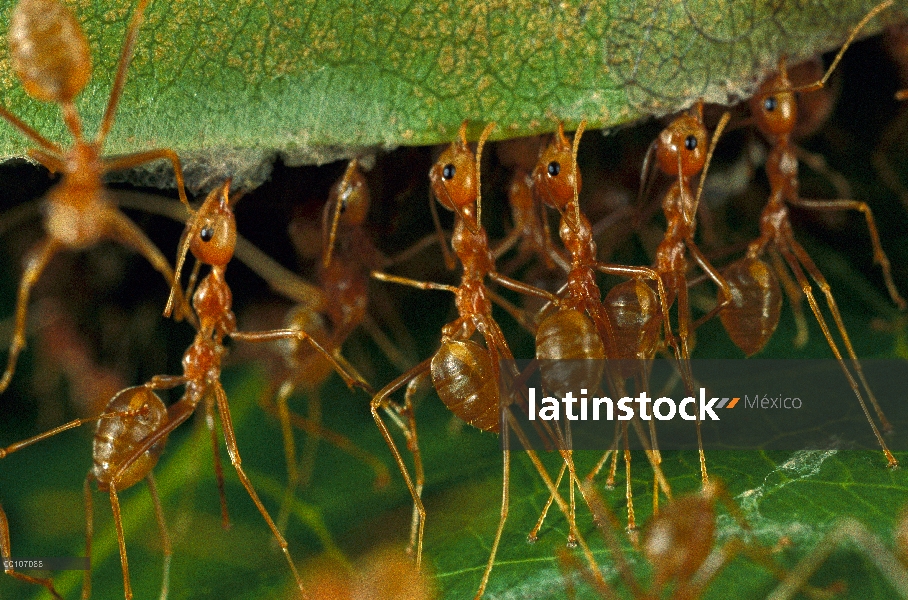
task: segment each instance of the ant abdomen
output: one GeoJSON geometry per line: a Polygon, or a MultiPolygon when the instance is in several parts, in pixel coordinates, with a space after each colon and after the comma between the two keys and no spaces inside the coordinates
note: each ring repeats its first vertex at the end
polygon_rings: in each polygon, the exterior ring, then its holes
{"type": "MultiPolygon", "coordinates": [[[[94,437],[92,475],[97,479],[99,487],[105,491],[120,468],[148,436],[161,429],[168,417],[166,408],[161,399],[147,386],[136,386],[119,391],[107,405],[105,412],[114,415],[100,420],[94,437]]],[[[166,435],[123,470],[115,481],[117,489],[121,490],[130,487],[145,478],[155,466],[165,447],[166,435]]]]}
{"type": "MultiPolygon", "coordinates": [[[[603,302],[612,327],[613,340],[615,359],[622,360],[653,359],[659,346],[661,321],[661,308],[656,294],[648,284],[638,279],[632,279],[614,286],[606,296],[603,302]]],[[[625,377],[630,377],[634,373],[628,373],[625,377]]]]}
{"type": "Polygon", "coordinates": [[[91,75],[91,59],[87,40],[78,22],[72,12],[56,0],[19,0],[10,18],[9,40],[12,65],[26,92],[32,97],[40,101],[60,103],[70,103],[86,85],[91,75]]]}
{"type": "Polygon", "coordinates": [[[601,360],[605,358],[605,353],[602,341],[594,322],[584,313],[575,309],[566,309],[558,311],[544,319],[540,324],[536,333],[536,355],[539,360],[575,360],[592,359],[601,360]]]}
{"type": "Polygon", "coordinates": [[[584,389],[593,390],[598,388],[602,377],[606,355],[602,340],[594,323],[585,313],[575,309],[564,309],[556,312],[542,321],[537,330],[536,337],[536,357],[541,361],[540,369],[543,386],[547,392],[563,397],[568,392],[584,389]]]}
{"type": "Polygon", "coordinates": [[[782,303],[782,292],[777,278],[770,266],[758,258],[745,257],[726,268],[723,273],[731,291],[731,302],[719,314],[722,323],[734,343],[748,356],[755,354],[761,350],[774,333],[779,321],[782,303]]]}
{"type": "Polygon", "coordinates": [[[483,431],[498,432],[500,427],[499,414],[499,390],[497,373],[488,350],[473,341],[449,340],[444,342],[431,360],[431,372],[433,383],[439,396],[445,405],[461,420],[483,431]]]}

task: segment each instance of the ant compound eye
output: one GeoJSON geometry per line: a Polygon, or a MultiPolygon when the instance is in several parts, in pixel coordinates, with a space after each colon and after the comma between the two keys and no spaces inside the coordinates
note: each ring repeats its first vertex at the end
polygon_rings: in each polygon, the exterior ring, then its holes
{"type": "Polygon", "coordinates": [[[698,142],[696,136],[692,135],[688,135],[685,139],[685,148],[689,151],[693,151],[697,148],[698,142]]]}
{"type": "Polygon", "coordinates": [[[455,175],[456,169],[454,165],[449,163],[449,164],[445,165],[442,172],[443,179],[448,180],[452,179],[455,175]]]}
{"type": "Polygon", "coordinates": [[[548,165],[547,171],[550,176],[555,176],[559,175],[560,171],[560,163],[556,161],[551,161],[548,165]]]}
{"type": "Polygon", "coordinates": [[[210,225],[206,225],[201,229],[200,233],[200,237],[203,242],[210,242],[214,235],[214,228],[210,225]]]}
{"type": "Polygon", "coordinates": [[[777,100],[775,96],[770,96],[765,99],[763,103],[764,109],[768,112],[773,112],[777,107],[777,100]]]}

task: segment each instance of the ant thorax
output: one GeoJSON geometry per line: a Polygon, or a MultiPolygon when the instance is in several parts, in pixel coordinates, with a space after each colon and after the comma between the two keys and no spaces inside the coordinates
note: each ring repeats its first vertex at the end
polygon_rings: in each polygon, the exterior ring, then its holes
{"type": "Polygon", "coordinates": [[[214,333],[220,338],[233,332],[236,328],[236,319],[234,314],[231,310],[232,302],[232,293],[224,278],[224,268],[212,267],[210,272],[199,285],[193,296],[193,307],[200,320],[200,328],[202,332],[214,333]]]}
{"type": "Polygon", "coordinates": [[[589,265],[596,261],[597,248],[592,236],[592,229],[590,223],[584,214],[579,213],[579,225],[571,227],[575,217],[574,210],[567,205],[560,221],[559,234],[563,244],[570,254],[573,268],[581,268],[588,269],[589,265]]]}
{"type": "Polygon", "coordinates": [[[773,193],[771,199],[779,192],[784,196],[798,197],[798,159],[794,148],[786,140],[773,147],[767,158],[766,165],[766,172],[773,193]]]}
{"type": "Polygon", "coordinates": [[[494,259],[489,249],[487,233],[480,225],[475,232],[471,231],[463,218],[457,218],[455,224],[451,242],[452,248],[462,264],[464,269],[464,277],[473,277],[481,279],[495,270],[494,259]]]}

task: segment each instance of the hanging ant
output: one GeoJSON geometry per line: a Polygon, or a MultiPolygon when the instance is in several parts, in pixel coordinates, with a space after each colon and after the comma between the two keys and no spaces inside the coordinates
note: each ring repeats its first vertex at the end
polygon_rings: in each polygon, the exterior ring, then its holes
{"type": "MultiPolygon", "coordinates": [[[[130,581],[118,491],[129,488],[143,479],[147,480],[162,541],[164,561],[160,599],[166,600],[169,588],[169,570],[172,551],[160,501],[152,471],[164,449],[167,436],[172,428],[158,434],[174,416],[173,410],[177,405],[167,408],[149,385],[125,388],[112,397],[101,416],[77,419],[31,438],[0,449],[0,459],[31,445],[86,423],[97,422],[93,446],[93,465],[85,480],[84,489],[86,512],[86,557],[91,558],[93,530],[93,506],[91,482],[96,482],[100,490],[108,492],[115,523],[124,581],[124,595],[127,600],[133,597],[130,581]],[[150,436],[155,436],[152,444],[145,443],[150,436]]],[[[0,507],[0,555],[7,557],[12,556],[7,519],[0,507]]],[[[11,567],[5,567],[6,573],[27,582],[44,585],[54,597],[62,600],[50,580],[30,577],[16,572],[11,567]]],[[[90,570],[86,570],[83,581],[82,598],[87,600],[91,593],[90,570]]]]}
{"type": "MultiPolygon", "coordinates": [[[[430,181],[438,202],[456,214],[451,246],[464,267],[460,285],[454,286],[418,281],[378,272],[372,274],[376,278],[425,290],[443,290],[454,294],[459,317],[443,327],[440,347],[433,357],[422,362],[388,384],[373,399],[371,405],[372,414],[405,480],[415,506],[411,545],[415,537],[417,567],[421,562],[425,512],[421,498],[424,476],[413,413],[412,396],[420,380],[430,374],[437,393],[446,406],[462,420],[484,431],[500,432],[500,402],[499,398],[500,360],[514,360],[502,331],[492,316],[492,296],[485,283],[486,277],[511,290],[557,302],[557,298],[550,294],[504,276],[496,272],[486,233],[481,224],[480,167],[483,145],[495,125],[487,126],[480,137],[475,156],[468,146],[466,137],[467,125],[464,121],[459,132],[459,138],[444,151],[430,170],[430,181]],[[384,409],[403,432],[409,449],[414,458],[415,482],[411,477],[387,426],[379,414],[384,409]],[[406,385],[407,389],[403,405],[394,404],[388,396],[406,385]],[[471,340],[480,335],[486,346],[471,340]]],[[[489,558],[476,595],[481,598],[487,585],[508,513],[510,472],[510,450],[505,446],[504,452],[501,514],[489,558]]],[[[527,450],[528,454],[564,514],[570,511],[533,451],[527,450]]],[[[592,565],[596,562],[571,520],[572,532],[592,565]]],[[[573,465],[568,455],[562,454],[573,472],[573,465]]],[[[518,438],[526,445],[525,439],[517,429],[518,438]]]]}
{"type": "MultiPolygon", "coordinates": [[[[27,310],[32,289],[54,255],[63,250],[80,250],[96,244],[107,237],[140,252],[171,286],[174,280],[173,270],[161,252],[133,222],[112,204],[103,185],[103,177],[106,173],[130,168],[159,159],[166,159],[172,163],[181,200],[186,201],[182,171],[177,153],[166,148],[107,158],[101,156],[104,141],[112,127],[145,9],[150,0],[139,0],[129,24],[107,106],[94,141],[85,139],[80,115],[74,102],[91,77],[91,61],[87,39],[73,13],[57,0],[20,0],[12,12],[8,37],[13,68],[27,93],[36,100],[60,104],[65,123],[73,138],[72,147],[66,148],[47,139],[1,105],[0,116],[37,146],[28,150],[28,155],[54,173],[61,173],[60,182],[45,195],[44,227],[47,236],[27,253],[23,277],[18,290],[14,329],[7,366],[0,380],[0,393],[6,390],[12,379],[19,354],[24,347],[27,310]]],[[[183,298],[179,296],[179,302],[182,316],[183,298]]]]}
{"type": "Polygon", "coordinates": [[[808,85],[793,87],[789,79],[784,58],[779,61],[779,73],[765,82],[750,102],[757,128],[775,144],[765,164],[770,186],[770,195],[760,220],[760,236],[749,245],[745,256],[725,269],[732,292],[732,302],[719,316],[732,339],[748,356],[759,351],[772,335],[778,322],[782,300],[779,285],[772,271],[760,258],[768,254],[781,270],[787,265],[806,299],[827,341],[875,434],[890,467],[898,465],[882,437],[870,413],[858,383],[862,386],[884,430],[891,428],[866,380],[828,283],[805,249],[794,238],[789,213],[789,206],[818,210],[857,210],[865,215],[876,262],[881,267],[886,285],[892,299],[901,308],[907,307],[892,281],[889,261],[882,249],[870,207],[864,202],[849,200],[806,200],[799,197],[798,160],[791,142],[791,135],[798,120],[794,92],[821,89],[858,32],[871,18],[892,4],[889,0],[873,8],[856,27],[822,78],[808,85]],[[848,368],[816,299],[809,278],[814,280],[823,294],[857,377],[848,368]]]}
{"type": "MultiPolygon", "coordinates": [[[[545,204],[556,209],[561,215],[559,234],[571,258],[567,282],[559,294],[557,310],[545,311],[536,333],[536,357],[541,360],[542,376],[545,383],[548,361],[583,361],[575,363],[579,370],[596,372],[573,373],[568,377],[577,378],[584,383],[573,382],[571,389],[596,386],[603,376],[604,359],[609,359],[610,371],[608,381],[613,388],[617,388],[616,397],[624,396],[624,373],[618,372],[632,364],[638,364],[651,340],[630,339],[634,335],[626,330],[636,327],[658,339],[660,322],[665,324],[666,340],[674,344],[668,324],[667,297],[659,274],[651,268],[606,264],[597,260],[597,251],[590,223],[579,207],[581,177],[577,162],[577,151],[586,122],[581,122],[571,144],[565,136],[563,122],[549,145],[540,155],[533,173],[534,187],[545,204]],[[627,284],[644,295],[638,300],[647,306],[649,314],[633,323],[613,305],[603,304],[596,280],[596,272],[632,278],[627,284]],[[654,281],[659,298],[643,280],[654,281]],[[644,322],[655,325],[648,328],[644,322]]],[[[630,452],[626,447],[624,455],[627,471],[627,486],[628,528],[636,529],[633,505],[630,474],[630,452]]],[[[656,481],[670,498],[671,492],[659,465],[658,452],[649,447],[646,454],[654,468],[656,481]]],[[[551,497],[529,537],[533,541],[541,525],[551,501],[551,497]]],[[[627,446],[627,427],[623,423],[622,432],[627,446]]]]}

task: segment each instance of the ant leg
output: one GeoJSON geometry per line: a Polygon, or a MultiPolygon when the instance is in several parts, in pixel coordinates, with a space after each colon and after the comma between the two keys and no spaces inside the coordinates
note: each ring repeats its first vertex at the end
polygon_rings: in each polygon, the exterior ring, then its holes
{"type": "Polygon", "coordinates": [[[167,600],[169,593],[169,582],[170,566],[172,554],[172,547],[170,537],[167,529],[162,506],[153,474],[149,473],[146,478],[152,499],[155,515],[159,528],[161,537],[164,560],[160,600],[167,600]]]}
{"type": "Polygon", "coordinates": [[[489,278],[504,287],[518,293],[538,297],[553,303],[557,303],[559,299],[555,294],[528,284],[515,280],[496,272],[488,273],[489,278]]]}
{"type": "MultiPolygon", "coordinates": [[[[415,417],[415,407],[413,398],[429,373],[423,372],[409,381],[406,387],[404,405],[393,407],[392,418],[397,421],[397,416],[406,418],[407,423],[399,422],[398,424],[405,436],[408,449],[414,459],[415,485],[417,494],[421,497],[425,481],[425,473],[418,441],[415,417]]],[[[420,521],[420,517],[415,504],[412,515],[410,537],[407,548],[407,553],[412,555],[417,543],[417,534],[420,521]]]]}
{"type": "Polygon", "coordinates": [[[537,327],[532,317],[524,310],[516,306],[505,298],[490,290],[487,291],[491,300],[502,308],[520,325],[530,334],[535,335],[537,327]]]}
{"type": "Polygon", "coordinates": [[[173,150],[167,149],[159,149],[131,154],[110,158],[104,160],[104,170],[105,172],[129,169],[150,162],[161,159],[165,159],[170,161],[173,167],[177,186],[177,190],[180,200],[183,204],[188,206],[188,200],[185,189],[185,184],[183,172],[178,155],[173,150]]]}
{"type": "Polygon", "coordinates": [[[109,493],[118,543],[124,582],[124,593],[126,600],[131,600],[133,596],[131,586],[125,542],[125,537],[122,522],[121,510],[117,493],[115,482],[111,481],[109,485],[109,493]]]}
{"type": "Polygon", "coordinates": [[[307,342],[330,362],[335,370],[341,377],[349,388],[357,386],[372,394],[373,391],[367,382],[344,359],[329,352],[311,336],[302,330],[292,329],[280,329],[271,331],[251,332],[243,332],[235,331],[230,334],[230,338],[251,342],[264,342],[277,341],[285,339],[295,339],[301,342],[307,342]]]}
{"type": "MultiPolygon", "coordinates": [[[[3,569],[6,574],[27,583],[44,586],[52,596],[58,600],[63,600],[62,596],[55,590],[51,579],[37,578],[15,571],[10,564],[4,564],[3,569]]],[[[12,557],[9,527],[7,518],[1,506],[0,507],[0,558],[5,559],[12,557]]]]}
{"type": "MultiPolygon", "coordinates": [[[[682,273],[678,289],[678,306],[679,336],[681,340],[682,354],[680,366],[688,396],[694,396],[693,376],[691,370],[688,345],[690,321],[690,310],[686,282],[682,273]]],[[[700,413],[697,409],[696,414],[696,428],[702,484],[706,486],[709,482],[709,478],[706,465],[705,453],[703,448],[700,413]]]]}
{"type": "Polygon", "coordinates": [[[30,148],[27,152],[29,157],[37,161],[48,170],[52,174],[62,172],[65,167],[65,163],[63,159],[55,155],[36,148],[30,148]]]}
{"type": "Polygon", "coordinates": [[[116,240],[133,249],[147,260],[164,278],[170,288],[174,290],[177,295],[175,299],[180,310],[176,317],[177,319],[186,318],[194,327],[198,327],[196,317],[182,291],[179,285],[175,285],[175,274],[170,264],[158,248],[130,218],[118,210],[114,209],[109,212],[109,234],[116,240]]]}
{"type": "Polygon", "coordinates": [[[629,447],[626,422],[622,427],[622,436],[624,444],[624,449],[623,456],[625,465],[626,477],[626,499],[627,517],[628,521],[627,528],[628,532],[633,532],[637,530],[635,516],[635,512],[633,504],[633,496],[631,474],[631,454],[629,447]]]}
{"type": "Polygon", "coordinates": [[[853,200],[806,200],[798,198],[789,200],[790,205],[813,210],[855,210],[864,214],[866,221],[873,250],[873,261],[880,266],[883,273],[884,281],[891,298],[898,308],[905,310],[908,305],[897,290],[892,277],[889,259],[882,248],[872,211],[867,203],[853,200]]]}
{"type": "Polygon", "coordinates": [[[797,564],[768,598],[768,600],[785,600],[793,598],[806,586],[809,578],[836,549],[844,542],[849,541],[881,571],[901,598],[908,597],[908,572],[891,550],[886,547],[876,535],[871,532],[860,522],[852,518],[844,518],[834,526],[808,555],[797,564]]]}
{"type": "Polygon", "coordinates": [[[60,146],[44,137],[33,128],[20,119],[3,106],[0,106],[0,118],[4,119],[26,137],[39,145],[47,151],[59,158],[63,155],[64,151],[60,146]]]}
{"type": "Polygon", "coordinates": [[[696,321],[692,326],[694,330],[717,314],[726,307],[730,305],[732,301],[731,289],[728,283],[702,253],[692,238],[688,238],[685,243],[688,250],[694,259],[709,278],[713,280],[720,289],[724,299],[705,315],[696,321]]]}
{"type": "Polygon", "coordinates": [[[214,415],[212,402],[209,400],[205,402],[205,423],[210,435],[214,469],[219,496],[222,520],[222,528],[227,531],[230,526],[225,489],[225,485],[214,415]]]}
{"type": "Polygon", "coordinates": [[[609,550],[616,569],[620,577],[630,591],[633,598],[646,598],[646,595],[635,578],[625,555],[624,550],[616,532],[618,525],[615,515],[607,508],[600,495],[592,484],[587,482],[581,488],[593,515],[594,523],[600,531],[609,550]]]}
{"type": "Polygon", "coordinates": [[[218,382],[213,386],[228,454],[240,480],[250,497],[263,517],[282,550],[295,579],[298,589],[305,598],[306,593],[299,573],[290,555],[287,542],[274,523],[258,496],[242,467],[236,438],[226,394],[221,384],[218,382]]]}
{"type": "MultiPolygon", "coordinates": [[[[528,543],[535,543],[538,539],[538,534],[543,524],[549,510],[555,499],[553,494],[550,495],[541,512],[537,522],[528,535],[527,538],[528,543]]],[[[562,465],[558,475],[554,483],[556,489],[559,487],[562,479],[567,467],[566,463],[562,465]]]]}
{"type": "MultiPolygon", "coordinates": [[[[94,529],[93,525],[94,519],[94,514],[93,499],[91,487],[91,483],[95,478],[90,471],[84,481],[83,487],[85,506],[86,532],[86,555],[91,565],[92,546],[94,529]]],[[[83,579],[82,600],[88,600],[91,595],[91,572],[89,568],[86,572],[83,579]]]]}
{"type": "MultiPolygon", "coordinates": [[[[505,421],[502,433],[502,442],[507,452],[510,436],[509,431],[513,431],[517,437],[544,483],[553,497],[563,514],[570,515],[569,508],[561,496],[551,478],[524,434],[514,416],[510,411],[505,411],[505,421]]],[[[573,529],[574,536],[586,559],[595,578],[604,583],[604,579],[593,555],[583,536],[576,527],[575,523],[569,520],[569,527],[573,529]]],[[[562,451],[561,455],[568,469],[570,476],[579,487],[585,503],[589,506],[590,500],[586,493],[586,489],[577,478],[573,462],[569,454],[562,451]]]]}
{"type": "MultiPolygon", "coordinates": [[[[298,480],[297,469],[295,439],[290,420],[290,414],[288,400],[296,388],[289,376],[281,385],[278,391],[276,403],[273,408],[279,420],[282,434],[287,469],[288,483],[278,514],[277,523],[279,531],[286,531],[290,510],[290,505],[295,488],[295,484],[298,480]]],[[[260,403],[268,412],[272,412],[272,406],[266,402],[264,396],[260,399],[260,403]]],[[[267,394],[270,396],[271,390],[267,394]]]]}
{"type": "Polygon", "coordinates": [[[118,63],[117,71],[108,102],[95,142],[100,147],[113,124],[116,110],[125,82],[127,70],[132,58],[133,53],[144,11],[150,0],[139,0],[131,18],[124,41],[118,63]]]}
{"type": "MultiPolygon", "coordinates": [[[[416,549],[416,556],[417,570],[420,566],[426,515],[420,492],[414,484],[400,453],[386,425],[379,414],[380,409],[388,410],[391,402],[388,396],[413,379],[430,371],[431,358],[423,361],[403,374],[380,390],[373,398],[370,404],[370,409],[374,420],[393,455],[399,469],[411,494],[419,520],[416,549]]],[[[409,433],[406,425],[400,419],[394,419],[405,435],[409,440],[409,433]]],[[[393,411],[389,411],[393,418],[393,411]]]]}
{"type": "Polygon", "coordinates": [[[18,357],[25,344],[25,333],[28,304],[32,289],[54,255],[63,247],[61,243],[53,238],[48,237],[30,250],[26,257],[25,268],[18,291],[15,317],[15,327],[13,336],[10,346],[7,366],[0,380],[0,394],[8,388],[14,373],[18,357]]]}
{"type": "Polygon", "coordinates": [[[797,241],[789,236],[788,242],[791,249],[810,277],[814,279],[826,298],[827,302],[848,354],[853,364],[859,380],[864,388],[885,432],[891,431],[892,427],[878,403],[864,376],[863,369],[852,345],[846,330],[837,304],[832,294],[830,286],[809,255],[797,241]]]}
{"type": "Polygon", "coordinates": [[[796,329],[796,334],[792,344],[798,349],[802,348],[807,344],[809,337],[807,322],[803,310],[803,303],[804,295],[801,289],[794,280],[785,267],[778,252],[772,251],[768,253],[772,261],[773,267],[785,292],[789,299],[795,321],[796,329]]]}
{"type": "Polygon", "coordinates": [[[510,459],[510,450],[506,449],[503,452],[503,470],[502,497],[499,524],[492,545],[489,558],[478,589],[475,598],[477,600],[483,596],[486,587],[493,567],[495,558],[508,514],[509,510],[510,459]]]}
{"type": "MultiPolygon", "coordinates": [[[[830,307],[834,306],[828,284],[802,248],[792,238],[788,237],[780,245],[778,249],[794,274],[806,297],[809,305],[830,347],[849,383],[878,441],[890,467],[898,467],[898,462],[888,448],[871,416],[857,383],[845,363],[841,353],[832,337],[831,332],[814,297],[812,287],[798,260],[806,258],[812,268],[811,275],[815,278],[819,276],[818,284],[826,295],[830,307]],[[800,253],[796,256],[792,249],[799,249],[800,253]]],[[[882,412],[873,398],[873,403],[878,416],[882,416],[882,412]]],[[[839,326],[840,332],[847,339],[843,326],[839,326]]],[[[853,363],[858,366],[858,362],[855,356],[853,363]]],[[[888,423],[883,416],[883,423],[888,423]]]]}

